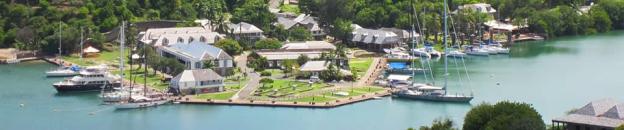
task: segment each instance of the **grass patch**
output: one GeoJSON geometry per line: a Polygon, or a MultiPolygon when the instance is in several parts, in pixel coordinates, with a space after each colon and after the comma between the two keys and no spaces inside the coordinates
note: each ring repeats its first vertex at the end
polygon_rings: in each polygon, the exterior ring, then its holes
{"type": "Polygon", "coordinates": [[[297,14],[300,14],[300,10],[297,5],[293,5],[287,4],[286,5],[282,5],[280,6],[280,10],[283,12],[289,12],[297,14]]]}
{"type": "Polygon", "coordinates": [[[373,60],[372,58],[353,58],[355,59],[350,59],[349,62],[350,69],[356,71],[357,78],[358,77],[362,77],[366,72],[370,66],[372,64],[373,60]]]}
{"type": "Polygon", "coordinates": [[[212,93],[208,93],[196,95],[195,98],[200,99],[209,99],[222,100],[226,100],[231,98],[236,92],[232,91],[225,91],[227,92],[212,93]]]}
{"type": "Polygon", "coordinates": [[[262,96],[275,97],[279,97],[310,91],[316,90],[327,87],[329,86],[326,84],[320,83],[308,84],[308,83],[289,80],[273,80],[275,81],[271,84],[267,84],[263,86],[260,83],[261,87],[256,91],[256,95],[262,96]]]}
{"type": "MultiPolygon", "coordinates": [[[[158,74],[154,74],[152,70],[151,72],[150,69],[148,69],[146,82],[148,86],[151,86],[158,90],[160,90],[162,91],[168,88],[169,84],[170,83],[165,83],[161,82],[161,78],[163,78],[158,74]]],[[[143,84],[144,78],[144,69],[136,70],[136,66],[134,71],[133,69],[132,72],[133,79],[136,75],[135,82],[135,83],[142,84],[143,84]]],[[[126,69],[125,71],[124,69],[124,79],[131,80],[130,77],[130,69],[126,69]]],[[[115,74],[119,74],[119,71],[117,70],[112,72],[115,74]]]]}
{"type": "MultiPolygon", "coordinates": [[[[79,54],[74,54],[67,56],[63,56],[63,59],[70,62],[77,64],[81,66],[88,66],[102,64],[112,65],[116,65],[119,64],[119,58],[120,54],[119,50],[113,49],[113,51],[103,51],[97,56],[87,57],[83,57],[83,60],[80,60],[80,58],[79,54]]],[[[128,58],[124,56],[124,60],[128,62],[128,58]]]]}

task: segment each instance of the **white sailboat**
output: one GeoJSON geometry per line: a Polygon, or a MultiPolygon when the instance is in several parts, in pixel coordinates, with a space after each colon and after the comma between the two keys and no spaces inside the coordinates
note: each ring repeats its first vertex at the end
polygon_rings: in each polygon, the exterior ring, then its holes
{"type": "MultiPolygon", "coordinates": [[[[140,94],[133,95],[132,91],[134,87],[130,87],[129,92],[128,91],[129,96],[128,100],[119,102],[115,104],[115,108],[118,109],[128,109],[143,108],[156,106],[164,104],[170,102],[170,100],[165,97],[163,97],[160,95],[155,96],[151,95],[148,95],[146,84],[147,74],[147,67],[144,67],[144,86],[142,95],[140,94]]],[[[124,31],[125,27],[125,22],[122,22],[120,34],[121,51],[122,55],[120,58],[120,68],[123,68],[123,51],[125,39],[124,31]]],[[[142,59],[145,61],[147,58],[142,59]]],[[[146,63],[148,62],[143,62],[146,63]]]]}
{"type": "MultiPolygon", "coordinates": [[[[452,94],[448,94],[446,90],[448,83],[448,58],[444,58],[445,74],[445,79],[444,86],[440,87],[433,86],[428,84],[424,84],[414,83],[411,88],[404,88],[399,91],[394,93],[396,96],[409,99],[420,100],[436,101],[449,102],[469,102],[473,99],[472,95],[468,96],[464,95],[452,94]]],[[[446,35],[448,34],[447,19],[447,2],[448,1],[444,0],[444,33],[443,40],[445,49],[445,53],[448,54],[449,52],[446,35]]]]}
{"type": "MultiPolygon", "coordinates": [[[[72,69],[73,65],[72,67],[65,67],[65,66],[61,64],[59,67],[53,70],[47,71],[45,73],[47,77],[69,77],[74,76],[79,74],[79,70],[75,69],[72,69]]],[[[62,24],[59,23],[59,44],[58,53],[59,51],[58,58],[61,59],[62,57],[62,35],[62,24]]]]}

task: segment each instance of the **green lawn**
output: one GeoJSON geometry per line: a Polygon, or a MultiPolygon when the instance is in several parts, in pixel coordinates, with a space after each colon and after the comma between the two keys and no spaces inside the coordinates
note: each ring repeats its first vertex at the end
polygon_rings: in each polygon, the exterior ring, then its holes
{"type": "Polygon", "coordinates": [[[350,59],[349,62],[350,69],[356,71],[357,78],[358,77],[362,77],[366,72],[370,66],[372,64],[373,60],[372,58],[353,58],[355,59],[350,59]]]}
{"type": "MultiPolygon", "coordinates": [[[[83,66],[88,66],[102,64],[112,65],[116,65],[119,64],[119,58],[120,54],[119,50],[114,49],[114,51],[102,51],[98,56],[88,57],[83,57],[83,60],[80,60],[80,58],[78,54],[74,54],[69,56],[63,56],[63,59],[70,62],[83,66]]],[[[127,57],[123,60],[128,61],[127,57]]]]}
{"type": "Polygon", "coordinates": [[[329,92],[314,96],[290,100],[288,101],[307,102],[317,102],[317,103],[321,102],[325,102],[337,100],[346,99],[350,97],[354,97],[381,91],[386,90],[380,87],[368,86],[366,87],[360,87],[352,89],[345,89],[337,92],[347,92],[350,95],[346,96],[335,95],[336,92],[329,92]]]}
{"type": "Polygon", "coordinates": [[[212,93],[200,94],[195,96],[195,98],[200,99],[209,99],[222,100],[226,100],[231,98],[236,92],[234,91],[224,91],[226,92],[212,93]]]}
{"type": "Polygon", "coordinates": [[[327,87],[327,85],[322,83],[315,83],[311,85],[307,83],[289,80],[273,80],[275,81],[271,84],[267,84],[263,87],[260,83],[260,87],[256,92],[260,94],[260,96],[278,97],[295,94],[309,91],[316,90],[327,87]]]}
{"type": "MultiPolygon", "coordinates": [[[[151,69],[148,69],[147,79],[146,81],[148,86],[151,86],[155,88],[156,89],[161,90],[161,91],[166,89],[169,85],[170,84],[161,82],[161,76],[158,74],[153,74],[153,70],[152,72],[151,69]]],[[[136,76],[135,81],[135,83],[143,84],[144,78],[143,69],[139,69],[141,70],[133,70],[133,77],[136,76]]],[[[124,72],[124,79],[130,80],[130,69],[125,69],[124,72]]],[[[119,73],[118,69],[117,71],[113,71],[114,74],[119,74],[119,73]]],[[[135,68],[137,67],[135,66],[134,66],[135,68]]]]}
{"type": "Polygon", "coordinates": [[[264,71],[272,73],[271,74],[271,76],[282,75],[284,75],[283,70],[279,69],[267,69],[264,71]]]}
{"type": "Polygon", "coordinates": [[[284,12],[289,12],[297,14],[300,14],[300,10],[297,5],[282,5],[281,7],[280,5],[280,10],[284,12]]]}
{"type": "Polygon", "coordinates": [[[365,92],[363,93],[372,92],[376,92],[386,90],[380,87],[370,86],[366,86],[368,87],[358,87],[353,89],[354,91],[365,92]]]}

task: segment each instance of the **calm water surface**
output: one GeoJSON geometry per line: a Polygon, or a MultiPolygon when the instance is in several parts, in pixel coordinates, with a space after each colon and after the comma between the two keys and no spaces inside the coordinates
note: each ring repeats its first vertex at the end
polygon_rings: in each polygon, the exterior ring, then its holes
{"type": "MultiPolygon", "coordinates": [[[[363,102],[331,109],[276,108],[268,107],[184,105],[170,105],[147,109],[118,111],[100,104],[96,93],[57,94],[50,84],[63,78],[45,78],[43,72],[55,66],[41,62],[32,62],[13,65],[0,65],[0,129],[162,129],[166,130],[175,129],[268,129],[272,130],[287,129],[315,130],[322,129],[353,129],[370,130],[383,129],[396,130],[430,124],[432,120],[442,117],[450,118],[460,125],[466,112],[474,105],[484,102],[495,102],[505,100],[520,101],[530,103],[540,112],[546,122],[573,108],[577,108],[592,100],[610,97],[624,101],[622,94],[624,90],[624,50],[624,32],[579,37],[567,37],[549,41],[524,43],[514,45],[509,56],[473,57],[466,59],[466,65],[470,74],[470,83],[464,78],[460,85],[454,60],[450,60],[450,69],[451,75],[449,91],[468,94],[472,92],[476,96],[471,104],[455,104],[415,101],[388,98],[363,102]],[[25,103],[24,107],[18,106],[25,103]]],[[[442,75],[442,60],[431,63],[437,75],[442,75]]],[[[437,84],[442,83],[441,76],[436,76],[437,84]]]]}

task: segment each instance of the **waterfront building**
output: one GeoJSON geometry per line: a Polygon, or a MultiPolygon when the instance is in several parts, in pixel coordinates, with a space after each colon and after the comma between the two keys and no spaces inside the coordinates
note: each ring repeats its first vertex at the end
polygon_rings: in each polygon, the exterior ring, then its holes
{"type": "Polygon", "coordinates": [[[147,29],[146,31],[139,33],[139,41],[146,44],[156,47],[165,46],[169,46],[176,43],[183,43],[200,42],[204,44],[213,44],[219,40],[224,39],[224,35],[209,30],[202,27],[181,27],[177,28],[163,28],[147,29]]]}
{"type": "Polygon", "coordinates": [[[378,51],[382,51],[384,47],[385,48],[391,48],[399,46],[402,41],[401,37],[395,33],[391,31],[388,31],[380,29],[370,29],[364,28],[356,24],[352,24],[353,29],[352,36],[353,34],[351,41],[357,44],[361,47],[364,48],[371,50],[378,51]]]}
{"type": "Polygon", "coordinates": [[[223,50],[212,45],[206,44],[199,41],[195,41],[190,43],[177,43],[169,46],[163,47],[158,47],[157,50],[163,57],[175,58],[179,61],[186,66],[187,69],[204,69],[204,62],[212,62],[214,65],[213,69],[221,75],[225,76],[230,75],[233,68],[233,58],[223,50]]]}
{"type": "Polygon", "coordinates": [[[256,51],[257,54],[266,58],[269,63],[268,68],[281,68],[283,61],[288,60],[295,60],[301,56],[304,55],[311,59],[316,59],[320,58],[323,53],[328,53],[336,48],[333,44],[323,41],[307,41],[303,42],[291,42],[283,45],[281,49],[265,50],[260,50],[256,51]]]}
{"type": "Polygon", "coordinates": [[[257,41],[257,40],[265,38],[264,34],[263,36],[263,31],[259,28],[251,24],[245,22],[241,22],[237,24],[233,24],[233,23],[228,24],[228,27],[232,36],[229,36],[237,40],[246,39],[246,40],[257,41]]]}
{"type": "Polygon", "coordinates": [[[326,34],[321,28],[316,19],[316,17],[311,16],[308,14],[301,14],[294,18],[288,17],[278,17],[277,21],[278,22],[273,24],[276,25],[281,25],[287,30],[289,30],[295,27],[303,27],[307,29],[312,35],[315,39],[319,40],[324,38],[326,34]]]}
{"type": "MultiPolygon", "coordinates": [[[[316,76],[317,78],[321,72],[327,70],[331,64],[331,63],[332,62],[323,60],[324,61],[309,61],[302,65],[301,64],[300,70],[301,72],[309,74],[312,77],[316,76]]],[[[352,75],[353,74],[349,71],[344,69],[340,69],[339,67],[339,70],[343,75],[348,76],[352,75]]]]}
{"type": "Polygon", "coordinates": [[[197,94],[206,93],[219,92],[224,91],[224,78],[212,70],[210,69],[197,69],[195,70],[186,70],[174,77],[171,82],[169,87],[170,87],[169,91],[178,94],[188,95],[189,94],[197,94]]]}
{"type": "Polygon", "coordinates": [[[600,100],[592,101],[581,108],[573,111],[567,115],[553,119],[552,122],[553,127],[561,128],[567,130],[612,130],[616,127],[624,125],[624,103],[611,99],[602,99],[600,100]]]}

